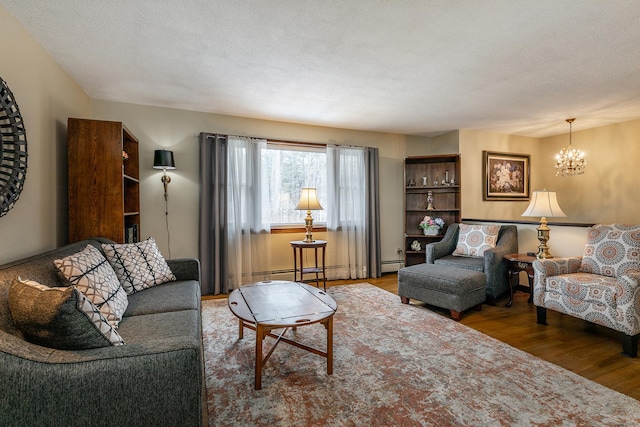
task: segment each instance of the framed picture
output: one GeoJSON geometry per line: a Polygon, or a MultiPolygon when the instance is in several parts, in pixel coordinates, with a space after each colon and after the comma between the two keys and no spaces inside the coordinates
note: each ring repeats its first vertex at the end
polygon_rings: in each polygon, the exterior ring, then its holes
{"type": "Polygon", "coordinates": [[[483,151],[483,167],[484,173],[483,200],[488,201],[529,200],[530,196],[530,155],[522,154],[506,153],[483,151]]]}

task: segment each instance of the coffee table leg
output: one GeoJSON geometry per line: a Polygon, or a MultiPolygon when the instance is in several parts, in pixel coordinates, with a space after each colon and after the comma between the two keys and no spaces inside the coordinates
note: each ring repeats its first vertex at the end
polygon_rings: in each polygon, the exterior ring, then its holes
{"type": "Polygon", "coordinates": [[[263,361],[263,350],[264,328],[259,322],[256,326],[256,344],[255,377],[255,390],[261,390],[261,377],[263,361]]]}
{"type": "Polygon", "coordinates": [[[332,376],[333,370],[333,316],[328,318],[328,319],[325,325],[327,332],[327,373],[332,376]]]}
{"type": "Polygon", "coordinates": [[[243,339],[244,322],[243,320],[239,320],[239,339],[243,339]]]}

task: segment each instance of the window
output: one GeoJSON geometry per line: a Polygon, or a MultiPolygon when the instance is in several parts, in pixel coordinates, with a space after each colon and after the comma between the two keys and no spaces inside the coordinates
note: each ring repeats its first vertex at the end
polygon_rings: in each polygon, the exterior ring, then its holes
{"type": "MultiPolygon", "coordinates": [[[[263,151],[262,158],[268,184],[269,212],[264,212],[264,218],[268,215],[272,227],[302,226],[307,211],[295,210],[299,199],[301,188],[308,187],[316,188],[320,204],[326,208],[327,182],[327,159],[325,147],[321,146],[316,147],[288,144],[268,143],[267,149],[263,151]]],[[[327,216],[325,210],[313,211],[314,225],[326,224],[327,216]]]]}

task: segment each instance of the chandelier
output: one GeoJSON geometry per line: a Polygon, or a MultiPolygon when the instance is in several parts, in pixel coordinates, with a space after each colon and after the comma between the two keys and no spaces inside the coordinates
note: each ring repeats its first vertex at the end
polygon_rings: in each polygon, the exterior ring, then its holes
{"type": "Polygon", "coordinates": [[[555,165],[556,171],[556,176],[569,176],[580,175],[584,173],[587,162],[584,159],[584,152],[580,149],[572,146],[572,124],[575,118],[566,119],[570,126],[569,141],[569,147],[560,149],[560,153],[556,155],[556,161],[555,165]]]}

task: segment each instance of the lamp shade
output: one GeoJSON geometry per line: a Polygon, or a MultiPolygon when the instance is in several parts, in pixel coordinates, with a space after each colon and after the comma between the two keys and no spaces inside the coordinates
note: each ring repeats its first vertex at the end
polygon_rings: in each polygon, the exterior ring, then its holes
{"type": "Polygon", "coordinates": [[[559,206],[555,192],[543,190],[544,191],[534,191],[529,205],[525,211],[521,216],[530,217],[566,217],[566,215],[559,206]]]}
{"type": "Polygon", "coordinates": [[[316,188],[302,188],[299,202],[295,209],[298,210],[323,210],[323,209],[318,200],[317,195],[316,188]]]}
{"type": "Polygon", "coordinates": [[[161,149],[163,150],[155,150],[154,155],[154,162],[153,169],[175,169],[174,155],[172,151],[161,149]]]}

